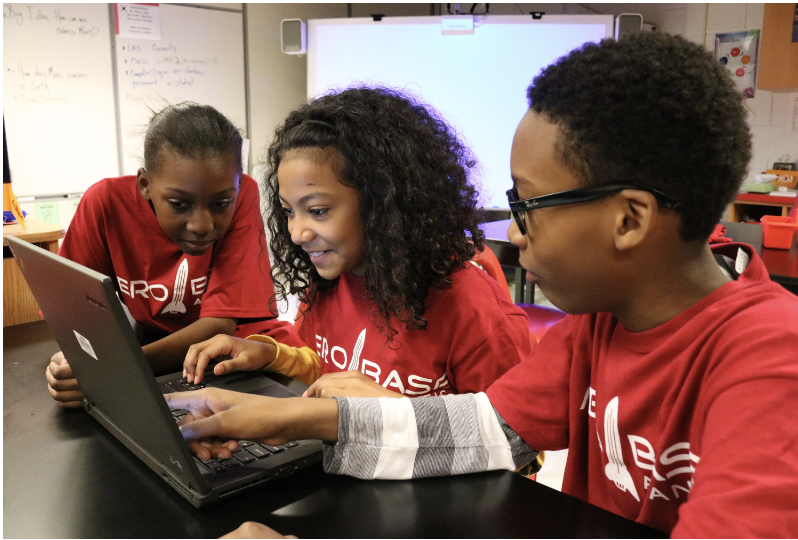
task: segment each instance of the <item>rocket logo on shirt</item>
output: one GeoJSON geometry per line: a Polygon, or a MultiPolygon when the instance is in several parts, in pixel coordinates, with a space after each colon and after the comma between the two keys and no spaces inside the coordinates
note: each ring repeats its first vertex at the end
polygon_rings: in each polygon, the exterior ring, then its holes
{"type": "Polygon", "coordinates": [[[326,337],[316,334],[316,349],[320,359],[326,364],[331,363],[342,371],[350,371],[357,370],[374,380],[385,388],[407,396],[434,395],[451,394],[451,386],[445,373],[437,380],[413,374],[404,379],[398,370],[393,369],[385,376],[383,365],[361,357],[366,341],[367,330],[364,328],[358,335],[350,357],[345,348],[335,345],[331,347],[326,337]]]}
{"type": "Polygon", "coordinates": [[[619,398],[616,396],[607,406],[605,410],[604,421],[604,431],[606,439],[606,451],[609,462],[605,467],[605,473],[608,479],[614,482],[616,486],[623,491],[627,491],[638,501],[640,501],[634,482],[623,460],[622,447],[622,443],[618,427],[618,406],[619,398]]]}
{"type": "Polygon", "coordinates": [[[193,305],[201,304],[200,298],[205,291],[208,278],[207,276],[189,280],[189,264],[188,259],[184,257],[178,266],[170,299],[170,292],[168,286],[158,283],[152,283],[145,280],[127,279],[117,276],[117,279],[121,293],[133,299],[140,297],[154,300],[158,302],[165,302],[169,300],[159,314],[183,314],[187,313],[186,301],[187,287],[192,296],[197,297],[193,305]]]}
{"type": "MultiPolygon", "coordinates": [[[[595,424],[599,447],[607,456],[607,462],[604,468],[605,476],[622,492],[627,493],[639,503],[641,499],[670,501],[681,500],[692,490],[695,466],[701,458],[691,452],[689,442],[678,442],[667,447],[657,456],[657,449],[645,438],[631,433],[623,437],[619,425],[620,399],[617,395],[605,406],[603,422],[604,442],[598,430],[599,424],[595,424]],[[625,462],[624,457],[624,440],[628,441],[627,455],[631,454],[633,462],[625,462]]],[[[586,409],[589,416],[595,419],[597,415],[595,408],[596,402],[596,393],[592,388],[588,388],[581,409],[586,409]]]]}
{"type": "Polygon", "coordinates": [[[174,291],[171,302],[162,310],[160,314],[169,313],[175,314],[180,313],[185,313],[186,309],[183,301],[188,273],[188,261],[185,257],[179,266],[176,276],[173,292],[174,291]]]}
{"type": "Polygon", "coordinates": [[[356,342],[353,352],[351,361],[348,367],[348,371],[358,370],[359,362],[362,351],[365,341],[366,329],[364,329],[359,335],[356,342]]]}

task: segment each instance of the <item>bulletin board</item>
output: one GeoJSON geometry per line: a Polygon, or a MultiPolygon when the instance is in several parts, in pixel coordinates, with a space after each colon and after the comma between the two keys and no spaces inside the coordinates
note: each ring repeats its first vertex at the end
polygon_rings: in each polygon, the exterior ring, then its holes
{"type": "Polygon", "coordinates": [[[102,178],[134,173],[141,165],[143,139],[150,116],[165,105],[189,100],[214,106],[245,131],[247,117],[245,67],[244,16],[242,10],[166,4],[159,5],[160,40],[117,37],[113,4],[9,4],[3,5],[4,87],[3,104],[14,192],[18,198],[59,196],[80,193],[102,178]]]}

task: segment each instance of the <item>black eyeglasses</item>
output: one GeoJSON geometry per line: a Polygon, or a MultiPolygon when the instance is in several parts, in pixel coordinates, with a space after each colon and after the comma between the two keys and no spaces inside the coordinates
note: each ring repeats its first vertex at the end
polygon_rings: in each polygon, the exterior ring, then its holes
{"type": "Polygon", "coordinates": [[[514,186],[506,192],[511,212],[522,234],[527,234],[524,217],[526,211],[541,208],[581,203],[593,201],[610,194],[627,189],[641,190],[651,193],[655,197],[659,204],[665,208],[670,209],[677,207],[679,202],[675,199],[655,189],[633,185],[609,185],[594,187],[573,189],[531,198],[519,200],[517,190],[514,186]]]}

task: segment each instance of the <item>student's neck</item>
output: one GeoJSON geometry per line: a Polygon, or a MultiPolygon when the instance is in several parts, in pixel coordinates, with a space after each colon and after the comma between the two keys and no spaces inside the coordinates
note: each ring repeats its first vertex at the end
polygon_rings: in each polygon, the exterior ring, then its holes
{"type": "Polygon", "coordinates": [[[672,319],[691,307],[713,292],[729,280],[718,266],[708,245],[704,244],[699,247],[694,246],[685,248],[686,253],[662,259],[659,264],[655,265],[644,275],[639,275],[635,281],[634,293],[629,296],[630,301],[612,312],[627,330],[633,332],[640,332],[652,329],[672,319]]]}

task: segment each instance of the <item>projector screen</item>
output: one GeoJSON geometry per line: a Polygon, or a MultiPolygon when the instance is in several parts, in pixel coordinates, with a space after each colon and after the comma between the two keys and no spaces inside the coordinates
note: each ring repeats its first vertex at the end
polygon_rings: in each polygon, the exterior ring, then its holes
{"type": "Polygon", "coordinates": [[[571,50],[589,41],[596,42],[613,35],[613,17],[609,15],[567,16],[545,16],[537,21],[528,16],[474,16],[473,34],[444,34],[441,22],[451,17],[419,17],[385,18],[378,22],[368,18],[309,20],[308,25],[308,97],[359,84],[388,86],[410,92],[422,102],[432,105],[457,131],[462,141],[470,147],[479,162],[479,169],[472,180],[480,188],[482,205],[489,208],[507,208],[505,193],[511,184],[509,160],[511,144],[515,128],[527,109],[526,89],[535,75],[543,68],[571,50]]]}

